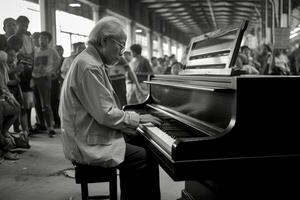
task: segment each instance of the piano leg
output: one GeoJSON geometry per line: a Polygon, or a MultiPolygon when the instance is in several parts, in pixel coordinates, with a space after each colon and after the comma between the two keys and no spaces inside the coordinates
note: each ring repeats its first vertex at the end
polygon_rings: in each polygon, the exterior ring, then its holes
{"type": "Polygon", "coordinates": [[[185,188],[186,189],[182,190],[182,197],[178,200],[199,200],[197,199],[206,200],[213,200],[217,199],[217,194],[218,196],[219,191],[218,187],[215,182],[211,181],[185,181],[185,188]]]}

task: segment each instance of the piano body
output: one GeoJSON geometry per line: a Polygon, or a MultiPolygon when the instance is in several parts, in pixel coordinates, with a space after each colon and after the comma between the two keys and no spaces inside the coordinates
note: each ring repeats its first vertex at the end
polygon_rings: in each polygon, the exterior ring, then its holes
{"type": "MultiPolygon", "coordinates": [[[[290,178],[299,178],[300,143],[300,130],[298,120],[300,98],[296,93],[300,84],[300,77],[294,76],[268,76],[256,75],[232,76],[232,67],[238,51],[242,35],[248,23],[233,31],[218,31],[211,34],[195,38],[191,42],[186,69],[179,75],[155,75],[145,82],[149,84],[149,96],[143,104],[125,106],[124,110],[133,110],[141,114],[148,113],[161,118],[164,122],[160,127],[156,127],[149,123],[141,125],[138,130],[147,148],[155,157],[161,166],[174,181],[186,181],[182,199],[216,199],[215,191],[208,195],[203,195],[203,184],[212,191],[217,182],[219,192],[233,197],[236,192],[234,188],[257,195],[254,184],[261,183],[261,187],[257,187],[257,191],[267,190],[266,195],[279,184],[272,180],[290,180],[290,178]],[[203,183],[212,180],[213,184],[203,183]]],[[[218,199],[226,198],[221,195],[218,199]]]]}

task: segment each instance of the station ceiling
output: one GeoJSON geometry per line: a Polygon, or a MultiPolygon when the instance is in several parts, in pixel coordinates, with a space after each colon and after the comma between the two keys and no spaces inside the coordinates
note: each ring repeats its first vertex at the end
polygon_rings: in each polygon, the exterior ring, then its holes
{"type": "MultiPolygon", "coordinates": [[[[266,2],[273,2],[270,0],[223,0],[222,1],[218,0],[139,0],[141,4],[143,4],[149,9],[163,18],[186,34],[191,37],[220,28],[224,28],[230,26],[239,26],[243,20],[250,20],[248,31],[257,24],[260,23],[260,18],[263,18],[265,14],[266,2]]],[[[296,7],[300,5],[300,0],[291,0],[292,7],[296,7]]]]}
{"type": "MultiPolygon", "coordinates": [[[[224,28],[230,26],[238,26],[246,19],[250,21],[247,31],[251,31],[253,27],[261,23],[265,26],[266,1],[269,6],[268,10],[271,10],[271,3],[277,0],[56,0],[57,8],[65,11],[92,19],[92,14],[91,9],[94,5],[98,5],[103,8],[107,8],[152,29],[157,32],[163,34],[183,43],[182,41],[188,41],[192,37],[200,35],[220,28],[224,28]],[[67,5],[71,2],[79,2],[84,5],[80,8],[72,8],[67,5]],[[168,26],[165,31],[163,27],[166,23],[167,22],[168,26]]],[[[291,9],[298,8],[300,11],[300,0],[291,0],[291,9]]],[[[269,11],[268,21],[271,21],[271,15],[269,11]]],[[[34,2],[38,3],[38,0],[27,0],[34,2]]],[[[297,21],[300,21],[299,15],[297,21]]],[[[286,2],[289,0],[284,0],[282,1],[286,2]]],[[[284,9],[288,9],[286,5],[284,9]]]]}

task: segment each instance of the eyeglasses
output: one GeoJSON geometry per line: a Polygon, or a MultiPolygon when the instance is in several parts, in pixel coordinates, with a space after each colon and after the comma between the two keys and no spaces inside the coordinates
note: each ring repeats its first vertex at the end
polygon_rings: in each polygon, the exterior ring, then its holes
{"type": "Polygon", "coordinates": [[[125,51],[125,45],[124,45],[116,40],[112,38],[109,38],[118,45],[119,45],[121,49],[120,52],[122,55],[125,51]]]}

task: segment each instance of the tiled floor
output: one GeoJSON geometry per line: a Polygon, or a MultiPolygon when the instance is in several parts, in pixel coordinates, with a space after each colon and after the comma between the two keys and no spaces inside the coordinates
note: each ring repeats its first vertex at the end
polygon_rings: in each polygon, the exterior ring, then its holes
{"type": "MultiPolygon", "coordinates": [[[[80,186],[75,184],[74,179],[66,177],[62,172],[66,169],[73,168],[69,161],[65,159],[62,151],[62,147],[59,134],[53,138],[49,138],[47,134],[39,134],[37,135],[33,135],[30,139],[31,149],[24,151],[21,155],[21,159],[17,161],[5,161],[0,164],[0,200],[27,200],[31,199],[36,200],[40,199],[47,200],[80,200],[80,186]]],[[[184,184],[183,182],[175,182],[171,180],[165,172],[161,169],[160,173],[161,181],[161,188],[162,200],[175,200],[180,197],[180,194],[184,184]]],[[[105,183],[99,183],[90,185],[90,193],[107,193],[108,189],[108,185],[105,183]]]]}

